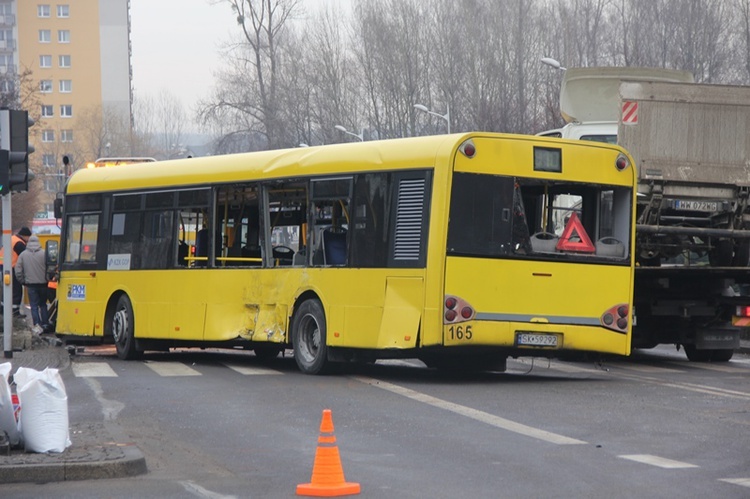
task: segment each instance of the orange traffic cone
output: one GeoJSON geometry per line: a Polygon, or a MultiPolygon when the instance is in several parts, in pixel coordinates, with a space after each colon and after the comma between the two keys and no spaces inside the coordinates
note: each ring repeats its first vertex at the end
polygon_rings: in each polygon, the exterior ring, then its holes
{"type": "Polygon", "coordinates": [[[360,483],[345,482],[343,470],[334,432],[331,410],[326,408],[322,413],[322,418],[318,442],[311,479],[311,483],[297,485],[296,491],[297,495],[302,495],[322,497],[331,497],[356,494],[360,494],[360,483]]]}

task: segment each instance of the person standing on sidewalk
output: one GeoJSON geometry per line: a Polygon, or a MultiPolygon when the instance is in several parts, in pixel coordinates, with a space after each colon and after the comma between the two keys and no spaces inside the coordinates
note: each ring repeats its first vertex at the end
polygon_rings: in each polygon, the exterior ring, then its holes
{"type": "MultiPolygon", "coordinates": [[[[14,271],[16,266],[17,260],[20,255],[26,248],[27,242],[32,233],[29,228],[24,226],[15,234],[11,236],[11,246],[13,250],[11,256],[12,268],[11,272],[12,276],[12,302],[13,314],[17,316],[22,316],[20,308],[23,295],[23,286],[18,280],[14,271]]],[[[4,248],[0,248],[0,272],[2,272],[2,267],[4,260],[4,248]]],[[[0,307],[0,314],[2,310],[0,307]]]]}
{"type": "Polygon", "coordinates": [[[48,284],[47,279],[46,256],[36,235],[30,235],[26,248],[19,256],[14,271],[19,281],[26,286],[29,299],[33,324],[32,331],[38,335],[48,327],[48,312],[46,302],[48,284]]]}

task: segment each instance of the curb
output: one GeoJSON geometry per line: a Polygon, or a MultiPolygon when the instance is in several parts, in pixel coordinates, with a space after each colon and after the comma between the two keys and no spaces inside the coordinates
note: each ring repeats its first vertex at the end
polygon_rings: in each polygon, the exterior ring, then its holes
{"type": "Polygon", "coordinates": [[[26,482],[41,483],[65,481],[128,477],[148,473],[144,454],[133,444],[128,442],[117,425],[110,423],[95,422],[71,425],[71,438],[74,444],[61,453],[52,453],[38,454],[15,451],[9,456],[0,456],[0,483],[21,483],[26,482]]]}

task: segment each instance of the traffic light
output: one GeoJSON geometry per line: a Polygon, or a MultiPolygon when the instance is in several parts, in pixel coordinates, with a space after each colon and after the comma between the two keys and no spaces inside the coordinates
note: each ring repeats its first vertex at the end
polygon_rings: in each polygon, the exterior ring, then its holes
{"type": "Polygon", "coordinates": [[[21,192],[28,190],[29,173],[28,164],[28,155],[35,150],[29,145],[28,134],[29,127],[33,125],[33,120],[29,119],[27,111],[19,110],[0,109],[0,195],[8,194],[12,191],[21,192]]]}

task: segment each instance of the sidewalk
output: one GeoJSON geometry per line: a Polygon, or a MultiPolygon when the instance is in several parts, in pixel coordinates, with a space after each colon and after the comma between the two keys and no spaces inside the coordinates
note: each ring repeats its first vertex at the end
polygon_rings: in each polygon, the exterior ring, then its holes
{"type": "MultiPolygon", "coordinates": [[[[10,455],[0,455],[0,483],[31,482],[39,483],[60,481],[126,477],[147,473],[146,461],[140,450],[132,444],[115,423],[69,420],[69,429],[72,445],[63,452],[42,454],[26,452],[22,449],[11,450],[10,455]]],[[[14,321],[12,358],[0,357],[0,363],[11,361],[14,374],[20,366],[41,370],[48,367],[62,370],[70,366],[70,358],[66,348],[49,344],[56,342],[53,336],[49,342],[32,335],[27,325],[20,321],[14,321]]]]}

